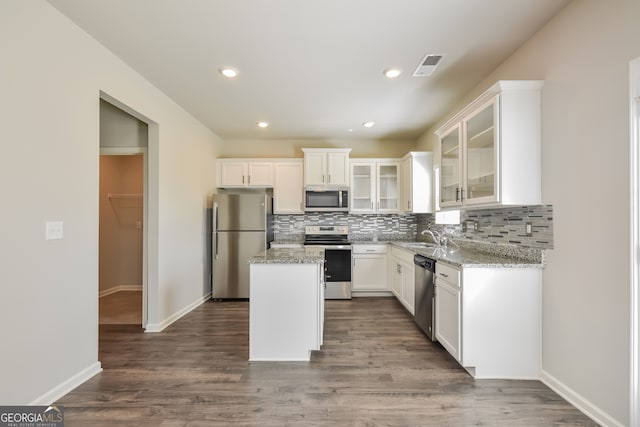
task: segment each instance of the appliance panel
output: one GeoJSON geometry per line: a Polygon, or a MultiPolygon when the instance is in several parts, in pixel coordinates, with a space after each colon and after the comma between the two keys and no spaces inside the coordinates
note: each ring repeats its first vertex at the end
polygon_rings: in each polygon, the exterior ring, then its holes
{"type": "Polygon", "coordinates": [[[265,230],[267,226],[266,220],[266,216],[270,211],[269,197],[263,193],[258,193],[254,194],[248,193],[220,194],[214,195],[214,230],[222,231],[229,230],[265,230]]]}
{"type": "Polygon", "coordinates": [[[212,298],[249,298],[249,266],[248,259],[266,250],[266,244],[265,231],[220,231],[213,234],[213,275],[212,298]]]}

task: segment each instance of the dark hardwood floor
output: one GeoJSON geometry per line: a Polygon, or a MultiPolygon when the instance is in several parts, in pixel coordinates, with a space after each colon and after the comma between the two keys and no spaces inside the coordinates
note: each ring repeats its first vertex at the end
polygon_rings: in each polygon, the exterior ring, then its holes
{"type": "Polygon", "coordinates": [[[474,380],[438,345],[427,340],[408,314],[394,298],[361,298],[348,301],[327,301],[325,339],[322,351],[314,353],[311,362],[279,363],[248,363],[248,302],[207,302],[160,333],[146,334],[136,325],[101,325],[99,358],[105,370],[57,402],[64,406],[66,426],[329,426],[558,426],[562,425],[585,426],[597,425],[539,381],[474,380]]]}

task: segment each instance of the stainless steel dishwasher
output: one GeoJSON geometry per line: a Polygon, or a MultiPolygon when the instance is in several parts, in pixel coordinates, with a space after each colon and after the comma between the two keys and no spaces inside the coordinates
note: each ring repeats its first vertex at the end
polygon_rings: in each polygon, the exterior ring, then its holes
{"type": "Polygon", "coordinates": [[[435,334],[435,267],[436,261],[421,255],[417,254],[414,256],[415,272],[415,302],[414,319],[416,323],[432,341],[436,341],[435,334]]]}

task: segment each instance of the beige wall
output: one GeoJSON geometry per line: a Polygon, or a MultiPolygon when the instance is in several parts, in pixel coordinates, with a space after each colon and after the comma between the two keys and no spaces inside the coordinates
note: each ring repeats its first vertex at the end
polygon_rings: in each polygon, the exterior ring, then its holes
{"type": "Polygon", "coordinates": [[[142,286],[143,240],[142,224],[143,220],[143,155],[100,155],[100,182],[99,201],[100,205],[99,222],[99,291],[103,291],[121,286],[142,286]],[[128,195],[140,195],[140,197],[125,197],[128,195]],[[109,199],[109,194],[114,195],[109,199]]]}
{"type": "MultiPolygon", "coordinates": [[[[542,97],[542,145],[543,203],[554,206],[554,249],[547,251],[548,264],[543,273],[543,368],[545,380],[603,423],[609,425],[629,425],[630,359],[629,354],[630,313],[629,238],[630,234],[629,137],[629,62],[640,55],[640,3],[636,0],[576,0],[516,52],[469,95],[467,101],[478,95],[499,79],[545,79],[542,97]]],[[[421,142],[421,146],[430,146],[435,140],[431,129],[421,142]]]]}
{"type": "Polygon", "coordinates": [[[0,190],[5,224],[0,241],[0,324],[3,350],[0,354],[0,403],[7,404],[48,403],[98,371],[98,327],[99,98],[102,91],[148,118],[152,124],[149,128],[149,323],[159,326],[203,300],[209,278],[206,271],[206,203],[215,181],[214,159],[221,144],[219,138],[45,1],[6,0],[0,3],[0,137],[3,152],[0,158],[0,190]],[[64,239],[47,241],[44,234],[45,221],[64,221],[64,239]]]}
{"type": "Polygon", "coordinates": [[[270,140],[226,140],[220,153],[221,157],[229,158],[236,157],[262,157],[279,158],[304,157],[301,148],[352,148],[351,157],[356,158],[398,158],[403,156],[408,152],[416,149],[415,141],[367,141],[343,140],[331,141],[297,140],[274,141],[270,140]]]}

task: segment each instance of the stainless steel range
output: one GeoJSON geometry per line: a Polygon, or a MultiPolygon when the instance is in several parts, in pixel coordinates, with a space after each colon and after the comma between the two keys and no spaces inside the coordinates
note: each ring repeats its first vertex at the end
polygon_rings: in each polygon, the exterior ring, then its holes
{"type": "Polygon", "coordinates": [[[348,239],[348,226],[319,225],[321,226],[309,226],[305,227],[305,238],[304,245],[320,247],[324,248],[325,258],[325,264],[324,264],[326,288],[325,295],[325,299],[351,299],[351,244],[348,239]]]}

